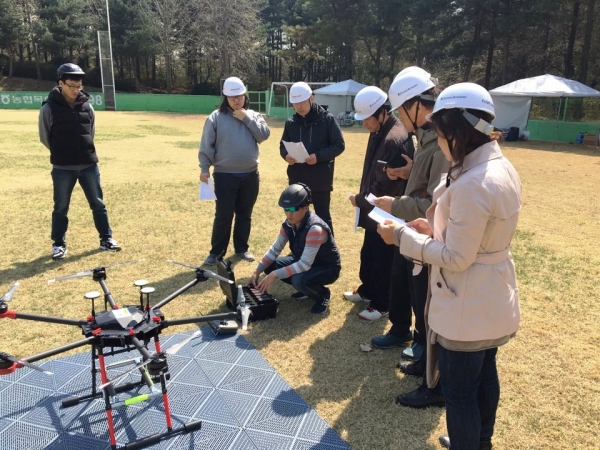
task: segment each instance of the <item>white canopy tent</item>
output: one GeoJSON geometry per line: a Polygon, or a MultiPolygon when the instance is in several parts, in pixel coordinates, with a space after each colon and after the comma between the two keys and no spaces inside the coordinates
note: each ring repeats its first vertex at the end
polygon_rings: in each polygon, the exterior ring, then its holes
{"type": "Polygon", "coordinates": [[[563,98],[567,99],[571,97],[600,97],[600,92],[576,81],[547,74],[540,76],[518,80],[499,87],[490,91],[496,109],[496,118],[492,123],[498,128],[504,128],[517,127],[522,130],[526,126],[533,97],[555,97],[560,99],[557,117],[557,128],[563,98]]]}
{"type": "Polygon", "coordinates": [[[353,110],[353,97],[362,89],[367,86],[350,79],[341,82],[330,84],[327,86],[314,90],[315,102],[320,105],[326,105],[329,112],[331,112],[335,117],[339,117],[340,115],[353,110]]]}

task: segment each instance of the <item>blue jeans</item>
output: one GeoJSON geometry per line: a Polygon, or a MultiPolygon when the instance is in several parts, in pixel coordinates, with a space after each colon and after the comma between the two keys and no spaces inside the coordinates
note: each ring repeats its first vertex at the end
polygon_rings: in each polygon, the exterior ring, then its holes
{"type": "MultiPolygon", "coordinates": [[[[339,277],[340,268],[329,266],[312,266],[308,271],[293,275],[293,276],[280,280],[293,286],[297,291],[305,294],[314,301],[320,301],[330,297],[330,290],[324,286],[334,283],[339,277]]],[[[293,255],[283,257],[278,257],[265,271],[266,275],[276,270],[290,265],[298,261],[293,255]]]]}
{"type": "Polygon", "coordinates": [[[100,173],[97,164],[95,164],[83,170],[68,170],[53,168],[51,172],[53,183],[54,207],[52,215],[52,223],[51,238],[56,246],[66,246],[65,238],[68,225],[68,213],[72,192],[77,181],[78,181],[85,195],[92,212],[95,226],[102,241],[112,237],[112,231],[109,225],[108,216],[105,205],[103,201],[103,195],[100,183],[100,173]]]}
{"type": "Polygon", "coordinates": [[[500,388],[496,365],[496,358],[497,348],[472,352],[464,352],[447,350],[438,343],[439,355],[439,367],[441,375],[441,383],[446,405],[446,419],[452,450],[477,450],[481,444],[491,443],[500,393],[500,388]]]}

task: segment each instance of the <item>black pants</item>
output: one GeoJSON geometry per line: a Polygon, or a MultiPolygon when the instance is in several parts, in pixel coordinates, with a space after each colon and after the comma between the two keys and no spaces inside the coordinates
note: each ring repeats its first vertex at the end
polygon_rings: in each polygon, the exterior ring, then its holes
{"type": "Polygon", "coordinates": [[[312,198],[314,209],[315,214],[328,224],[333,235],[333,228],[332,221],[329,209],[330,209],[331,191],[320,191],[314,192],[313,190],[312,194],[312,198]]]}
{"type": "Polygon", "coordinates": [[[399,253],[398,248],[394,246],[394,254],[392,266],[392,275],[390,284],[389,317],[392,326],[389,332],[393,335],[399,337],[404,337],[410,332],[412,321],[411,298],[407,267],[408,261],[399,253]]]}
{"type": "Polygon", "coordinates": [[[392,263],[394,257],[394,253],[397,253],[397,247],[385,243],[376,230],[365,230],[363,244],[361,250],[360,259],[361,257],[359,275],[361,284],[356,291],[363,297],[371,300],[370,306],[379,311],[388,311],[390,295],[390,282],[393,268],[392,263]]]}
{"type": "Polygon", "coordinates": [[[253,172],[242,177],[227,173],[213,173],[216,198],[216,209],[212,233],[211,243],[212,247],[210,253],[217,255],[225,254],[229,243],[233,219],[235,213],[235,221],[233,233],[233,240],[235,253],[242,253],[248,250],[248,242],[251,229],[251,215],[259,192],[259,172],[253,172]]]}

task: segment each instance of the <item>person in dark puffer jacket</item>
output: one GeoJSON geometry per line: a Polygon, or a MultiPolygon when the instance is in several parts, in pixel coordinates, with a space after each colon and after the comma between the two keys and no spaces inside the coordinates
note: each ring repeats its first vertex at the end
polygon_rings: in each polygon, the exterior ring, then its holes
{"type": "Polygon", "coordinates": [[[63,259],[67,255],[66,234],[68,226],[68,213],[71,196],[74,186],[79,181],[93,214],[94,223],[99,234],[101,250],[118,251],[122,249],[112,237],[112,231],[109,224],[107,211],[104,203],[97,157],[94,143],[95,123],[94,109],[89,102],[89,95],[84,91],[82,84],[85,74],[79,66],[68,63],[60,66],[57,72],[58,85],[49,94],[40,111],[38,124],[40,141],[50,150],[50,161],[53,166],[51,174],[53,182],[54,198],[54,206],[52,217],[51,237],[53,241],[52,259],[63,259]]]}

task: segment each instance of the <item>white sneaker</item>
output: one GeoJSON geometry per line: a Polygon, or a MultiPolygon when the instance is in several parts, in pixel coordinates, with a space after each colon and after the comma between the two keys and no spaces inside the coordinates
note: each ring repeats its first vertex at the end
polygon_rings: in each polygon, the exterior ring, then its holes
{"type": "Polygon", "coordinates": [[[363,320],[370,321],[375,321],[389,314],[387,311],[379,311],[373,308],[369,307],[368,306],[365,310],[358,314],[358,317],[363,320]]]}
{"type": "Polygon", "coordinates": [[[355,303],[362,301],[370,302],[370,300],[362,297],[357,291],[345,291],[343,295],[346,300],[351,301],[355,303]]]}
{"type": "Polygon", "coordinates": [[[53,246],[52,249],[52,258],[53,260],[66,258],[65,257],[68,252],[67,248],[64,246],[53,246]]]}

